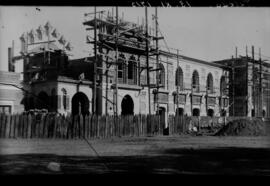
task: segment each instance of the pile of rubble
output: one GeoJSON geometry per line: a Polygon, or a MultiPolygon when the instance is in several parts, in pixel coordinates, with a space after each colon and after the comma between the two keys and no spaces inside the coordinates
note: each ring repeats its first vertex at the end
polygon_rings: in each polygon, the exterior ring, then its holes
{"type": "Polygon", "coordinates": [[[260,119],[250,119],[246,118],[248,119],[236,119],[227,123],[227,124],[214,134],[216,135],[214,136],[260,136],[265,135],[265,123],[260,119]]]}

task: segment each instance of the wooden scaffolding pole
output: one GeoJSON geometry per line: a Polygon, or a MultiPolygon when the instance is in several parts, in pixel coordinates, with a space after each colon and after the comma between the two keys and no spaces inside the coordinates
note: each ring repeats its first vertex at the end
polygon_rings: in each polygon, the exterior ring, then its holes
{"type": "Polygon", "coordinates": [[[151,95],[150,84],[149,65],[149,49],[148,34],[148,16],[147,7],[145,7],[145,20],[146,18],[145,30],[146,40],[145,38],[146,44],[146,55],[147,71],[147,79],[148,93],[148,97],[149,115],[151,115],[151,95]]]}
{"type": "Polygon", "coordinates": [[[115,48],[116,58],[115,73],[115,115],[118,116],[118,7],[116,7],[116,33],[115,48]]]}
{"type": "Polygon", "coordinates": [[[97,21],[96,12],[97,14],[96,9],[96,5],[94,8],[94,20],[95,18],[94,27],[94,54],[95,58],[93,66],[94,70],[93,79],[93,90],[92,107],[92,113],[95,114],[96,114],[96,77],[97,73],[96,75],[97,59],[97,21]]]}

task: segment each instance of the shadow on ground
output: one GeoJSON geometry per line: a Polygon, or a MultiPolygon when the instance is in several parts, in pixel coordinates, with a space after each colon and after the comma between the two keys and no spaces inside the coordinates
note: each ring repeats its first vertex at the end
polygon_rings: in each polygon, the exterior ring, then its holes
{"type": "Polygon", "coordinates": [[[198,175],[224,175],[270,175],[270,149],[261,148],[233,148],[200,149],[167,149],[164,151],[160,151],[159,155],[155,156],[107,156],[99,158],[98,157],[76,156],[62,156],[51,154],[34,154],[12,155],[1,155],[0,160],[1,174],[112,174],[164,174],[179,174],[188,175],[193,174],[198,175]],[[58,162],[61,166],[61,172],[54,172],[48,169],[47,166],[50,162],[58,162]]]}

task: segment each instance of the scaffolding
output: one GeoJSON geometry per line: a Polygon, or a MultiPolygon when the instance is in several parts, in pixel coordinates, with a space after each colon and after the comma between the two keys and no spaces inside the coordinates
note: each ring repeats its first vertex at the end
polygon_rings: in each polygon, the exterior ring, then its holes
{"type": "MultiPolygon", "coordinates": [[[[160,70],[159,65],[162,61],[159,56],[159,41],[165,38],[163,36],[159,37],[158,21],[157,8],[156,8],[154,17],[155,23],[155,29],[149,27],[148,22],[148,16],[147,7],[145,7],[145,18],[141,24],[125,21],[123,17],[119,19],[118,12],[118,7],[116,7],[116,16],[114,16],[114,12],[107,11],[96,11],[96,7],[94,12],[85,14],[88,18],[88,20],[84,21],[83,25],[87,26],[86,30],[91,32],[87,36],[87,44],[93,44],[96,58],[94,62],[95,66],[101,60],[102,65],[99,65],[98,69],[94,69],[94,76],[104,75],[106,79],[106,90],[105,99],[106,113],[107,115],[108,87],[109,68],[114,65],[115,69],[115,81],[112,87],[114,87],[114,97],[113,105],[114,115],[118,115],[118,69],[120,61],[124,59],[119,56],[119,51],[127,51],[131,53],[137,54],[145,57],[146,65],[141,64],[140,60],[133,60],[139,65],[136,65],[136,72],[138,72],[138,80],[137,85],[148,88],[148,113],[151,114],[151,89],[159,89],[160,87],[158,74],[156,77],[156,84],[150,84],[150,72],[157,72],[160,70]],[[146,70],[147,77],[147,84],[140,83],[140,74],[146,70]],[[150,67],[149,64],[149,59],[156,60],[156,68],[150,67]],[[115,51],[115,58],[109,55],[109,51],[115,51]],[[94,37],[91,37],[91,34],[94,30],[94,37]],[[152,34],[154,29],[155,31],[155,35],[152,34]],[[108,51],[104,53],[103,49],[108,51]],[[101,56],[102,60],[98,57],[101,56]],[[154,58],[150,56],[156,56],[154,58]],[[99,73],[101,69],[102,73],[99,73]]],[[[95,99],[96,93],[96,78],[94,78],[93,86],[93,99],[95,99]]],[[[96,110],[97,103],[93,100],[93,110],[96,110]]]]}

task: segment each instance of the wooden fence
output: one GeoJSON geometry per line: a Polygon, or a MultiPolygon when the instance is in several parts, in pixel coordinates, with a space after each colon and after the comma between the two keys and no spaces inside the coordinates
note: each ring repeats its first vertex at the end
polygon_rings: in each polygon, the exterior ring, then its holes
{"type": "Polygon", "coordinates": [[[105,138],[127,136],[151,136],[167,134],[171,135],[185,133],[189,130],[189,125],[195,126],[199,129],[210,128],[220,128],[228,122],[237,118],[231,117],[226,117],[226,121],[224,117],[201,117],[179,116],[170,115],[168,118],[167,128],[165,128],[165,122],[160,121],[160,116],[156,115],[145,115],[123,116],[113,117],[115,116],[97,116],[91,115],[83,117],[84,116],[59,116],[50,114],[38,115],[23,115],[25,114],[10,115],[0,114],[0,138],[60,138],[64,139],[89,138],[105,138]]]}
{"type": "MultiPolygon", "coordinates": [[[[3,138],[61,138],[65,139],[88,138],[107,138],[115,136],[145,136],[162,135],[163,133],[164,127],[158,115],[145,115],[123,116],[113,117],[115,116],[97,116],[91,115],[83,117],[84,116],[59,116],[47,114],[45,115],[8,115],[0,114],[0,137],[3,138]]],[[[169,125],[173,127],[173,124],[169,125]]]]}

